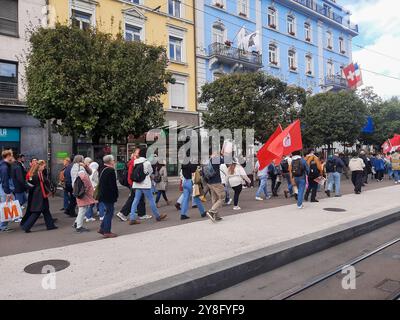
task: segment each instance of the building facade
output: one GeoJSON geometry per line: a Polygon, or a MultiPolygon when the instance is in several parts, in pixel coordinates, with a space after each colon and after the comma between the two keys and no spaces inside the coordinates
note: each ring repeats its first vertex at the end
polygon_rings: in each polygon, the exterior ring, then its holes
{"type": "Polygon", "coordinates": [[[346,88],[346,82],[342,75],[342,68],[350,63],[352,59],[352,38],[358,35],[358,26],[350,23],[350,13],[333,0],[198,0],[196,4],[196,56],[198,93],[203,84],[214,80],[223,74],[238,71],[261,70],[280,79],[289,84],[300,86],[311,93],[315,93],[346,88]]]}
{"type": "Polygon", "coordinates": [[[28,160],[34,157],[55,163],[63,161],[56,158],[58,149],[63,150],[70,155],[70,143],[67,138],[62,138],[48,130],[48,126],[42,127],[38,121],[27,114],[27,109],[25,101],[24,68],[25,59],[24,55],[28,49],[28,30],[40,26],[43,22],[43,9],[45,5],[45,0],[0,0],[0,146],[1,150],[12,148],[15,153],[23,153],[28,160]],[[54,155],[50,147],[49,141],[53,141],[54,155]]]}

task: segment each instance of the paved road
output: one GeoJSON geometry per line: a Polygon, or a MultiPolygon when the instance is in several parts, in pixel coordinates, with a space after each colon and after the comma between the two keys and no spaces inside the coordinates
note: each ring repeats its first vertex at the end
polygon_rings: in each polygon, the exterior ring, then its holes
{"type": "MultiPolygon", "coordinates": [[[[58,219],[57,224],[60,229],[52,231],[46,231],[45,226],[42,219],[38,221],[37,225],[32,229],[32,233],[26,234],[18,228],[18,224],[11,224],[16,229],[13,233],[0,234],[0,256],[4,256],[63,246],[78,243],[97,240],[102,237],[96,231],[100,225],[98,221],[89,223],[88,226],[91,232],[80,234],[76,234],[71,227],[74,220],[61,212],[62,202],[62,198],[56,197],[51,200],[50,206],[54,217],[58,219]]],[[[139,225],[130,226],[114,217],[112,231],[120,235],[124,235],[173,226],[178,224],[189,223],[201,220],[200,216],[197,209],[191,209],[189,214],[192,218],[181,222],[179,213],[173,205],[167,207],[161,199],[163,206],[159,212],[168,214],[168,220],[161,222],[156,222],[154,219],[146,221],[139,225]]],[[[233,211],[231,206],[224,207],[221,211],[222,215],[228,215],[249,212],[267,208],[272,208],[294,203],[294,199],[285,199],[282,194],[277,198],[266,201],[255,201],[254,197],[256,189],[250,188],[243,191],[240,201],[241,211],[233,211]]],[[[174,202],[179,196],[178,185],[171,185],[168,191],[169,198],[174,202]]],[[[380,183],[373,181],[365,189],[370,190],[376,188],[391,186],[393,182],[387,181],[380,183]]],[[[117,210],[121,208],[128,195],[128,189],[121,189],[120,198],[116,206],[117,210]]],[[[352,193],[353,188],[348,180],[344,180],[342,184],[342,194],[352,193]]],[[[318,198],[324,198],[327,196],[322,192],[318,192],[318,198]]],[[[210,201],[207,201],[206,208],[210,208],[210,201]]],[[[313,204],[306,204],[306,208],[311,205],[313,204]]]]}
{"type": "MultiPolygon", "coordinates": [[[[309,256],[248,280],[236,285],[203,298],[207,300],[224,299],[252,299],[261,300],[278,299],[284,292],[308,283],[313,279],[330,271],[341,265],[346,263],[359,256],[372,251],[381,245],[399,237],[400,233],[400,222],[396,222],[367,234],[323,251],[309,256]]],[[[289,299],[297,300],[341,299],[348,300],[367,299],[371,300],[390,299],[400,290],[400,246],[398,243],[355,265],[356,271],[356,290],[344,290],[341,286],[343,275],[339,273],[289,299]]]]}

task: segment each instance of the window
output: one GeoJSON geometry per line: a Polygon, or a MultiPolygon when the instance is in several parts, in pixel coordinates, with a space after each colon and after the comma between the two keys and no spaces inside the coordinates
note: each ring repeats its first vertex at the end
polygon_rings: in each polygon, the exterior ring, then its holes
{"type": "Polygon", "coordinates": [[[278,48],[276,44],[272,43],[269,46],[269,63],[273,65],[278,66],[279,63],[278,58],[278,48]]]}
{"type": "Polygon", "coordinates": [[[295,24],[296,22],[294,17],[290,15],[287,18],[287,30],[288,34],[289,34],[293,36],[295,36],[296,32],[295,34],[295,24]]]}
{"type": "Polygon", "coordinates": [[[175,83],[170,85],[170,94],[169,96],[171,101],[170,103],[171,109],[187,109],[185,108],[186,102],[186,83],[184,79],[182,79],[175,77],[175,83]]]}
{"type": "Polygon", "coordinates": [[[249,3],[248,5],[248,0],[238,0],[238,7],[239,15],[246,17],[248,16],[248,9],[249,3]]]}
{"type": "Polygon", "coordinates": [[[18,0],[0,0],[0,8],[1,6],[0,15],[0,34],[8,35],[9,36],[14,36],[18,37],[18,0]]]}
{"type": "Polygon", "coordinates": [[[86,30],[90,28],[91,24],[91,14],[86,13],[75,10],[72,10],[72,25],[75,27],[77,27],[83,30],[86,30]]]}
{"type": "Polygon", "coordinates": [[[137,4],[141,4],[141,0],[128,0],[129,2],[137,4]]]}
{"type": "Polygon", "coordinates": [[[341,36],[339,39],[339,47],[340,53],[345,54],[346,52],[344,39],[341,36]]]}
{"type": "Polygon", "coordinates": [[[126,24],[125,27],[125,39],[128,41],[141,41],[142,39],[141,35],[142,33],[142,28],[138,27],[139,26],[134,26],[126,24]]]}
{"type": "Polygon", "coordinates": [[[0,61],[0,98],[17,99],[18,97],[18,76],[17,71],[18,67],[17,63],[12,62],[0,61]]]}
{"type": "Polygon", "coordinates": [[[288,65],[290,70],[292,71],[296,71],[297,69],[296,52],[294,49],[292,49],[288,51],[288,65]]]}
{"type": "Polygon", "coordinates": [[[214,3],[215,6],[222,9],[223,7],[224,9],[225,5],[224,0],[215,0],[214,3]]]}
{"type": "Polygon", "coordinates": [[[331,50],[333,49],[333,37],[332,32],[328,31],[327,34],[327,48],[331,50]]]}
{"type": "Polygon", "coordinates": [[[225,29],[223,25],[214,25],[212,31],[212,42],[215,43],[224,43],[225,41],[225,29]]]}
{"type": "Polygon", "coordinates": [[[308,75],[312,75],[313,73],[313,59],[311,54],[307,54],[305,57],[306,63],[306,74],[308,75]]]}
{"type": "Polygon", "coordinates": [[[270,28],[277,29],[277,12],[275,8],[269,7],[268,10],[268,25],[270,28]]]}
{"type": "Polygon", "coordinates": [[[305,41],[310,42],[312,41],[312,32],[310,23],[306,23],[304,24],[305,34],[305,41]]]}
{"type": "Polygon", "coordinates": [[[182,53],[183,41],[182,39],[171,36],[169,38],[169,57],[170,59],[178,62],[182,62],[183,61],[182,57],[182,53]]]}
{"type": "Polygon", "coordinates": [[[334,67],[334,65],[332,61],[328,61],[327,66],[327,76],[330,78],[334,77],[335,72],[334,67]]]}
{"type": "Polygon", "coordinates": [[[168,9],[169,15],[171,15],[175,17],[181,18],[181,1],[177,0],[168,0],[168,9]]]}

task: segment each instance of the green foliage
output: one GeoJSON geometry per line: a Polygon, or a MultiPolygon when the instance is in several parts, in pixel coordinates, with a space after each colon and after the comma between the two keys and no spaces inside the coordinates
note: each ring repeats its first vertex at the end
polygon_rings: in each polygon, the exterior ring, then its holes
{"type": "Polygon", "coordinates": [[[88,135],[95,141],[102,137],[122,138],[130,134],[137,136],[163,123],[164,111],[159,97],[167,92],[166,84],[171,81],[171,75],[166,71],[167,63],[165,48],[147,45],[139,42],[125,42],[120,35],[114,38],[109,34],[102,33],[96,30],[82,30],[58,24],[54,29],[40,28],[31,35],[30,40],[31,50],[28,56],[26,71],[28,112],[43,123],[47,120],[51,120],[56,130],[65,135],[88,135]]]}
{"type": "Polygon", "coordinates": [[[262,72],[255,73],[237,73],[226,75],[211,83],[205,84],[202,88],[202,93],[198,101],[208,104],[208,110],[204,113],[203,118],[206,128],[227,129],[233,130],[236,129],[255,129],[255,138],[259,141],[264,142],[274,131],[279,124],[285,125],[297,118],[301,105],[306,101],[306,93],[302,88],[294,87],[288,87],[285,83],[262,72]]]}
{"type": "Polygon", "coordinates": [[[306,146],[319,146],[326,145],[330,146],[335,142],[347,143],[352,144],[356,142],[366,122],[367,112],[367,108],[363,102],[354,92],[348,91],[343,91],[336,93],[332,92],[322,93],[308,98],[307,102],[301,113],[303,124],[303,139],[306,146]]]}

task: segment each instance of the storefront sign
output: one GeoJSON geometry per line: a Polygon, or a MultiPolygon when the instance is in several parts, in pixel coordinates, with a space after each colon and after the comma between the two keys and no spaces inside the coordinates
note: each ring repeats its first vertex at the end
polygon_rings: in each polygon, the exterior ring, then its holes
{"type": "Polygon", "coordinates": [[[19,142],[20,140],[20,129],[16,128],[0,128],[0,141],[7,142],[19,142]]]}
{"type": "Polygon", "coordinates": [[[62,152],[57,152],[56,154],[56,158],[59,159],[64,159],[68,157],[69,157],[69,156],[68,152],[60,151],[62,152]]]}

